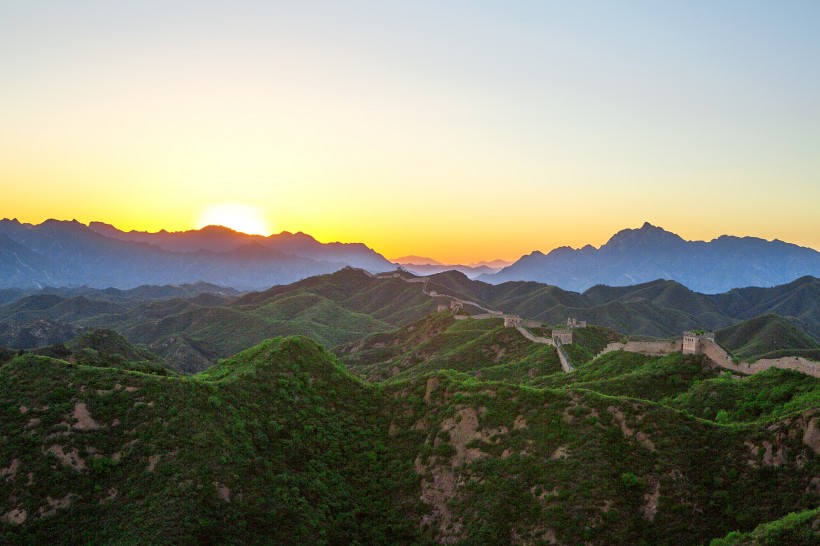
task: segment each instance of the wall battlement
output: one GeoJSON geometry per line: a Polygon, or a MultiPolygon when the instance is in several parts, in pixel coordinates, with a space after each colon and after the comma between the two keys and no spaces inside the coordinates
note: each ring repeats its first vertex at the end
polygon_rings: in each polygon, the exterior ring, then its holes
{"type": "Polygon", "coordinates": [[[681,340],[672,341],[646,342],[630,341],[626,343],[611,343],[600,353],[595,358],[609,352],[618,350],[654,356],[660,356],[677,352],[685,354],[702,355],[706,357],[717,366],[740,374],[749,375],[772,368],[789,369],[798,371],[814,377],[820,377],[820,362],[816,362],[800,357],[785,357],[774,359],[762,359],[753,363],[743,362],[735,362],[734,358],[715,341],[715,336],[713,332],[692,331],[685,331],[681,340]]]}
{"type": "Polygon", "coordinates": [[[560,341],[560,343],[565,345],[572,344],[572,329],[553,329],[552,332],[552,339],[555,341],[560,341]]]}
{"type": "Polygon", "coordinates": [[[702,354],[703,342],[710,341],[714,343],[715,336],[713,332],[693,331],[686,331],[683,333],[682,348],[682,352],[685,354],[702,354]]]}
{"type": "Polygon", "coordinates": [[[599,353],[596,357],[609,352],[620,350],[653,356],[662,356],[682,351],[682,343],[679,339],[669,341],[654,341],[650,342],[634,341],[629,341],[625,343],[612,342],[608,344],[604,350],[599,353]]]}

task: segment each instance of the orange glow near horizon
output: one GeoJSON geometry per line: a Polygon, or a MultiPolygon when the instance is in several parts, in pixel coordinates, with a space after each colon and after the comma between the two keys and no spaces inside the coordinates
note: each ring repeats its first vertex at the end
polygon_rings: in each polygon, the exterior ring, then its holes
{"type": "Polygon", "coordinates": [[[646,221],[691,240],[709,240],[723,234],[776,239],[820,250],[820,168],[816,109],[820,80],[808,69],[820,54],[815,5],[786,10],[761,2],[737,20],[735,7],[718,3],[706,10],[683,3],[632,10],[601,1],[595,9],[575,2],[525,3],[512,10],[502,3],[403,3],[369,2],[365,5],[249,2],[213,3],[192,12],[189,2],[133,3],[92,1],[80,3],[7,2],[0,20],[0,63],[5,73],[0,95],[0,216],[37,224],[49,218],[105,222],[127,231],[186,231],[212,222],[248,232],[304,231],[322,242],[362,242],[385,256],[422,255],[448,264],[516,258],[536,250],[547,252],[558,246],[602,245],[618,230],[639,227],[646,221]],[[251,207],[204,214],[212,206],[231,203],[251,207]]]}
{"type": "MultiPolygon", "coordinates": [[[[39,216],[11,216],[0,209],[0,217],[16,218],[22,222],[36,224],[50,218],[61,220],[75,219],[85,224],[95,220],[108,223],[123,231],[186,231],[212,225],[220,225],[248,234],[270,235],[284,231],[295,232],[302,231],[322,242],[364,243],[388,259],[406,255],[417,255],[433,259],[446,264],[465,264],[500,259],[512,262],[534,251],[546,253],[559,246],[581,247],[587,244],[599,247],[618,231],[629,228],[639,228],[644,220],[621,223],[614,221],[607,222],[602,229],[594,225],[580,226],[576,229],[561,228],[560,222],[550,222],[539,230],[539,226],[521,222],[518,234],[510,234],[502,223],[490,221],[484,227],[463,222],[461,227],[455,224],[450,232],[442,232],[439,224],[420,225],[416,230],[409,224],[389,225],[381,229],[368,228],[366,223],[356,230],[349,226],[315,223],[308,221],[283,223],[274,230],[262,207],[237,204],[206,205],[200,213],[191,215],[192,221],[184,221],[183,215],[171,215],[169,223],[155,215],[124,215],[122,220],[99,215],[65,216],[55,215],[39,216]]],[[[800,239],[801,233],[796,232],[789,236],[773,237],[765,233],[733,231],[726,223],[693,229],[678,222],[666,222],[650,217],[649,222],[679,235],[688,240],[710,240],[724,234],[740,236],[754,236],[766,239],[779,238],[788,242],[817,249],[810,241],[800,239]]]]}

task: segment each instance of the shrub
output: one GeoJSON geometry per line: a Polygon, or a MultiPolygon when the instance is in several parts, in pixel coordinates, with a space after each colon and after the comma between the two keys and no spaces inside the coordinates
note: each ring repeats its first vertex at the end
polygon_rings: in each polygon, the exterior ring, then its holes
{"type": "Polygon", "coordinates": [[[638,486],[640,482],[639,478],[632,472],[625,472],[621,474],[621,480],[624,486],[631,488],[638,486]]]}

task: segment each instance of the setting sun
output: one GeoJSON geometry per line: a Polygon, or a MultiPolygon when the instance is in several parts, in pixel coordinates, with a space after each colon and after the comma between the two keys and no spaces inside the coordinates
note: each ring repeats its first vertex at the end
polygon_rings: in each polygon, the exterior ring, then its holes
{"type": "Polygon", "coordinates": [[[260,207],[241,204],[218,204],[209,206],[201,212],[197,226],[198,230],[209,225],[218,225],[230,228],[236,231],[248,234],[261,235],[271,235],[271,225],[266,219],[260,207]]]}

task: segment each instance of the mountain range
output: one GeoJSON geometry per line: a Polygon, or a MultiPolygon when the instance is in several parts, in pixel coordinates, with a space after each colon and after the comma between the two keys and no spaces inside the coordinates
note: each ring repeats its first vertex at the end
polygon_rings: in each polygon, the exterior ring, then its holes
{"type": "Polygon", "coordinates": [[[394,265],[363,244],[320,243],[308,235],[284,233],[267,237],[243,234],[223,227],[211,226],[198,230],[174,233],[122,232],[108,225],[94,222],[87,226],[75,221],[48,220],[37,226],[7,219],[0,221],[0,287],[88,286],[100,288],[114,287],[125,289],[147,284],[159,285],[207,282],[242,289],[260,289],[334,271],[346,266],[360,267],[374,272],[394,269],[394,265]]]}
{"type": "MultiPolygon", "coordinates": [[[[68,341],[86,329],[104,327],[115,330],[133,342],[143,344],[177,368],[187,372],[199,371],[228,356],[273,336],[306,335],[328,347],[350,343],[372,334],[410,325],[435,311],[438,304],[450,302],[450,297],[430,297],[424,290],[476,303],[482,306],[542,322],[549,327],[563,323],[572,316],[626,335],[664,338],[680,336],[684,330],[701,328],[719,330],[772,312],[811,339],[820,341],[820,279],[809,276],[779,287],[736,289],[716,296],[696,293],[673,281],[655,281],[631,287],[595,287],[581,294],[534,282],[512,282],[495,285],[474,281],[455,271],[429,276],[426,282],[408,273],[374,276],[360,269],[346,268],[331,274],[321,275],[262,291],[242,294],[205,284],[176,287],[142,287],[128,291],[85,289],[47,289],[27,292],[0,291],[8,302],[0,306],[0,347],[30,348],[68,341]]],[[[817,345],[802,345],[791,348],[812,349],[817,345]]],[[[762,352],[778,350],[775,343],[762,352]]],[[[779,326],[771,331],[785,331],[779,326]]]]}
{"type": "Polygon", "coordinates": [[[490,261],[483,261],[466,264],[446,264],[430,258],[421,256],[410,255],[390,260],[406,270],[417,275],[430,275],[447,271],[452,270],[458,271],[468,276],[469,278],[474,279],[482,275],[494,274],[513,263],[508,261],[498,259],[490,261]]]}
{"type": "Polygon", "coordinates": [[[444,264],[440,265],[428,264],[419,264],[408,263],[404,264],[400,264],[403,269],[417,275],[425,276],[450,271],[456,271],[464,274],[471,279],[475,279],[485,275],[489,275],[497,273],[502,269],[501,267],[479,266],[469,266],[457,264],[444,264]]]}
{"type": "MultiPolygon", "coordinates": [[[[0,221],[0,288],[38,288],[48,286],[83,286],[128,289],[143,285],[187,284],[205,282],[242,290],[259,290],[352,266],[376,273],[395,269],[397,265],[362,243],[320,243],[308,234],[284,232],[272,236],[249,235],[218,226],[180,232],[127,232],[97,221],[87,226],[75,221],[48,220],[37,226],[7,219],[0,221]]],[[[684,240],[679,236],[647,223],[638,229],[623,229],[598,249],[588,245],[578,250],[563,246],[545,254],[536,251],[505,267],[502,261],[457,265],[443,264],[422,256],[407,256],[397,259],[402,268],[415,274],[428,275],[454,270],[495,285],[508,281],[534,281],[557,286],[565,290],[582,291],[599,284],[611,286],[636,285],[658,279],[674,280],[697,292],[714,294],[745,286],[767,287],[785,284],[805,275],[820,276],[820,252],[780,241],[722,236],[710,242],[684,240]]]]}
{"type": "Polygon", "coordinates": [[[778,240],[770,241],[752,237],[721,236],[711,241],[687,241],[675,234],[646,222],[641,228],[621,230],[599,248],[588,245],[578,249],[559,247],[546,254],[535,251],[495,274],[480,275],[480,280],[496,284],[507,281],[528,280],[555,285],[568,290],[582,291],[599,284],[614,286],[632,285],[659,279],[674,280],[695,291],[714,294],[745,286],[772,286],[786,283],[805,275],[820,276],[820,252],[778,240]]]}

